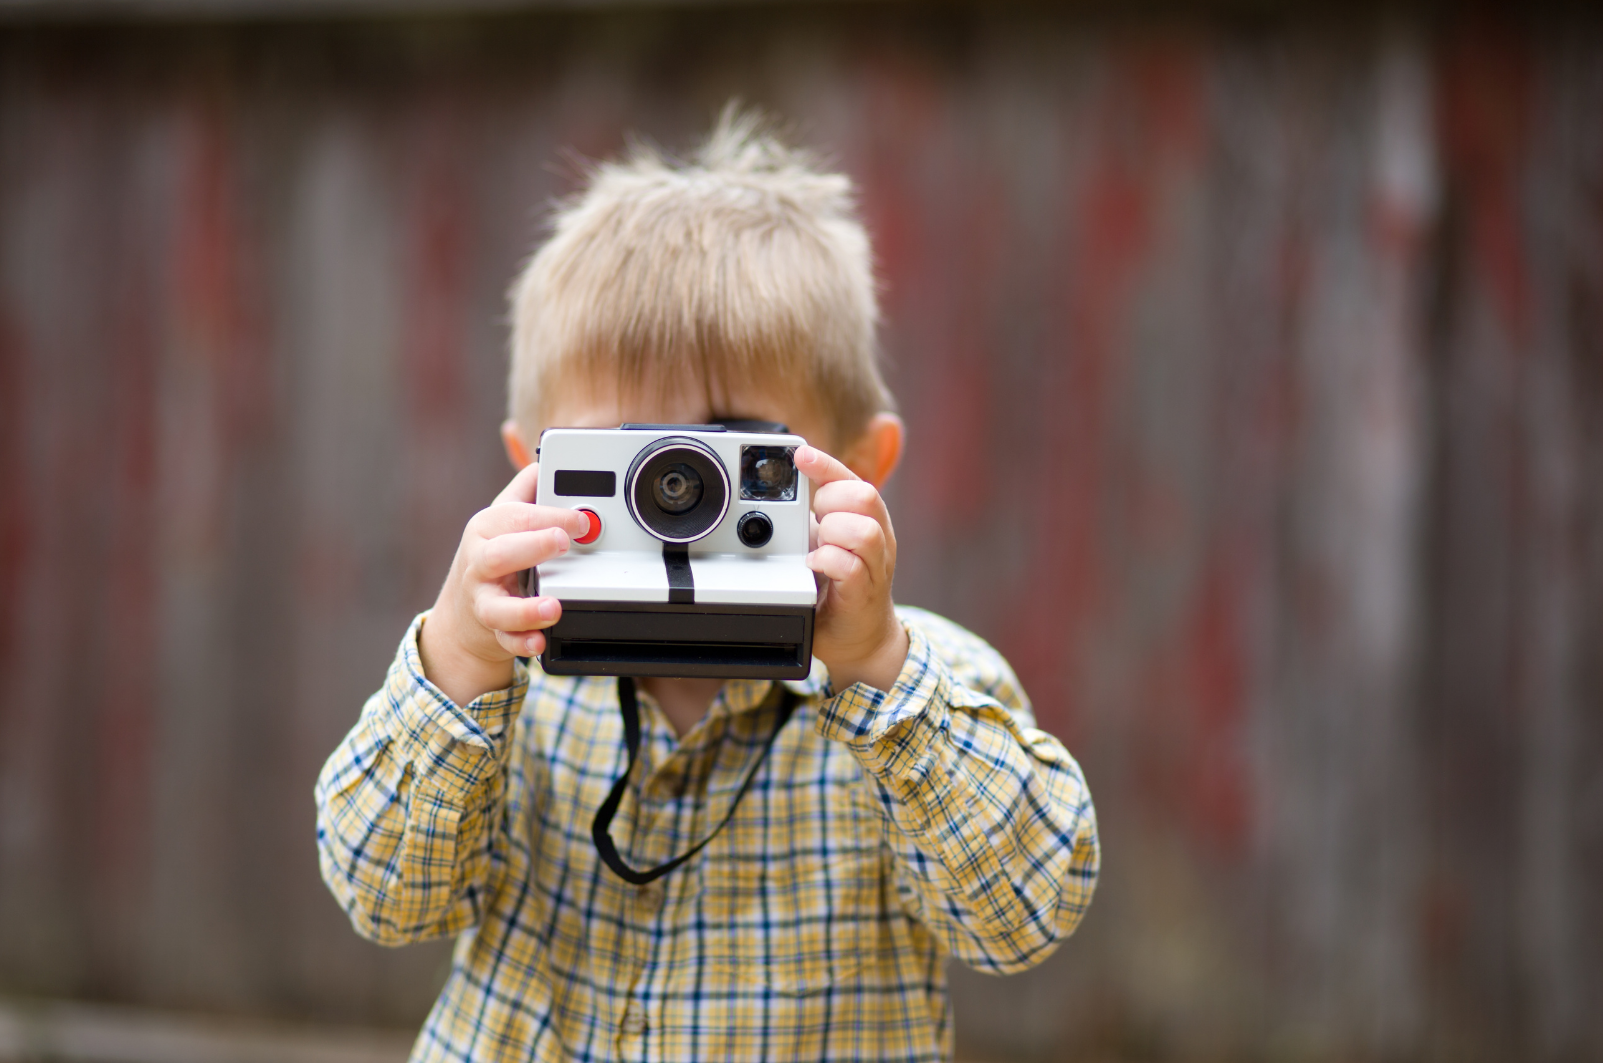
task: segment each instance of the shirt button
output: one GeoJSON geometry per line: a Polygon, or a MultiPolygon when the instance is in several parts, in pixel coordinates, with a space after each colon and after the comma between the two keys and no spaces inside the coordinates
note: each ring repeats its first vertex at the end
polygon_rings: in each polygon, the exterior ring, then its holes
{"type": "Polygon", "coordinates": [[[665,888],[657,884],[650,884],[639,887],[637,894],[638,898],[642,905],[653,908],[661,906],[665,898],[665,888]]]}
{"type": "Polygon", "coordinates": [[[637,1007],[632,1006],[626,1012],[621,1024],[622,1032],[632,1036],[638,1036],[644,1034],[649,1029],[645,1016],[637,1007]]]}

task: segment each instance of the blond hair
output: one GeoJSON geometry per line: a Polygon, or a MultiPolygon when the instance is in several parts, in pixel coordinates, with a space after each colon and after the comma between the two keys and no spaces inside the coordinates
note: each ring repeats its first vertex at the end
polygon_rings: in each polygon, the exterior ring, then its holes
{"type": "Polygon", "coordinates": [[[706,141],[688,162],[672,160],[653,148],[638,145],[624,161],[594,166],[582,191],[553,212],[553,234],[530,261],[511,290],[513,327],[508,411],[531,442],[545,426],[554,389],[613,382],[621,395],[685,394],[685,388],[702,388],[712,411],[737,415],[725,405],[737,391],[781,387],[806,403],[843,444],[854,441],[874,413],[894,407],[877,364],[877,304],[868,237],[856,215],[853,186],[844,174],[824,172],[809,154],[785,146],[756,116],[729,105],[706,141]]]}

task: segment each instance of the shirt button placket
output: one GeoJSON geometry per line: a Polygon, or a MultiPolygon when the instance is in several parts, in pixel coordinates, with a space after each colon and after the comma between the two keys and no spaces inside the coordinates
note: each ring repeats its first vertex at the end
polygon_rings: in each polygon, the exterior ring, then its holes
{"type": "Polygon", "coordinates": [[[633,1061],[644,1060],[647,1055],[645,1037],[649,1027],[643,1006],[639,1001],[630,1003],[620,1023],[619,1059],[633,1061]]]}

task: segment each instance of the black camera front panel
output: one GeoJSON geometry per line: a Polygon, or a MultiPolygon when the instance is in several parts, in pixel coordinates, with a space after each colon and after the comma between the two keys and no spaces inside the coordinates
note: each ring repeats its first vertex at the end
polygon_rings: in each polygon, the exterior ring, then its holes
{"type": "Polygon", "coordinates": [[[564,601],[562,618],[546,632],[546,649],[539,659],[544,672],[553,675],[726,678],[793,680],[805,678],[810,672],[814,608],[793,606],[722,606],[564,601]]]}

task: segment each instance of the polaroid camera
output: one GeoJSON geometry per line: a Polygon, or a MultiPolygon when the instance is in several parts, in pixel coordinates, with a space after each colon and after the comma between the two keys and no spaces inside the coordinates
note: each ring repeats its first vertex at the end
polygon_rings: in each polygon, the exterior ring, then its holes
{"type": "Polygon", "coordinates": [[[797,472],[792,455],[805,440],[761,421],[710,425],[626,424],[617,429],[549,429],[540,436],[538,504],[576,509],[588,515],[589,528],[564,555],[530,572],[525,591],[553,596],[562,602],[562,618],[548,631],[540,665],[551,675],[588,675],[800,679],[809,673],[817,587],[807,564],[811,483],[797,472]]]}

